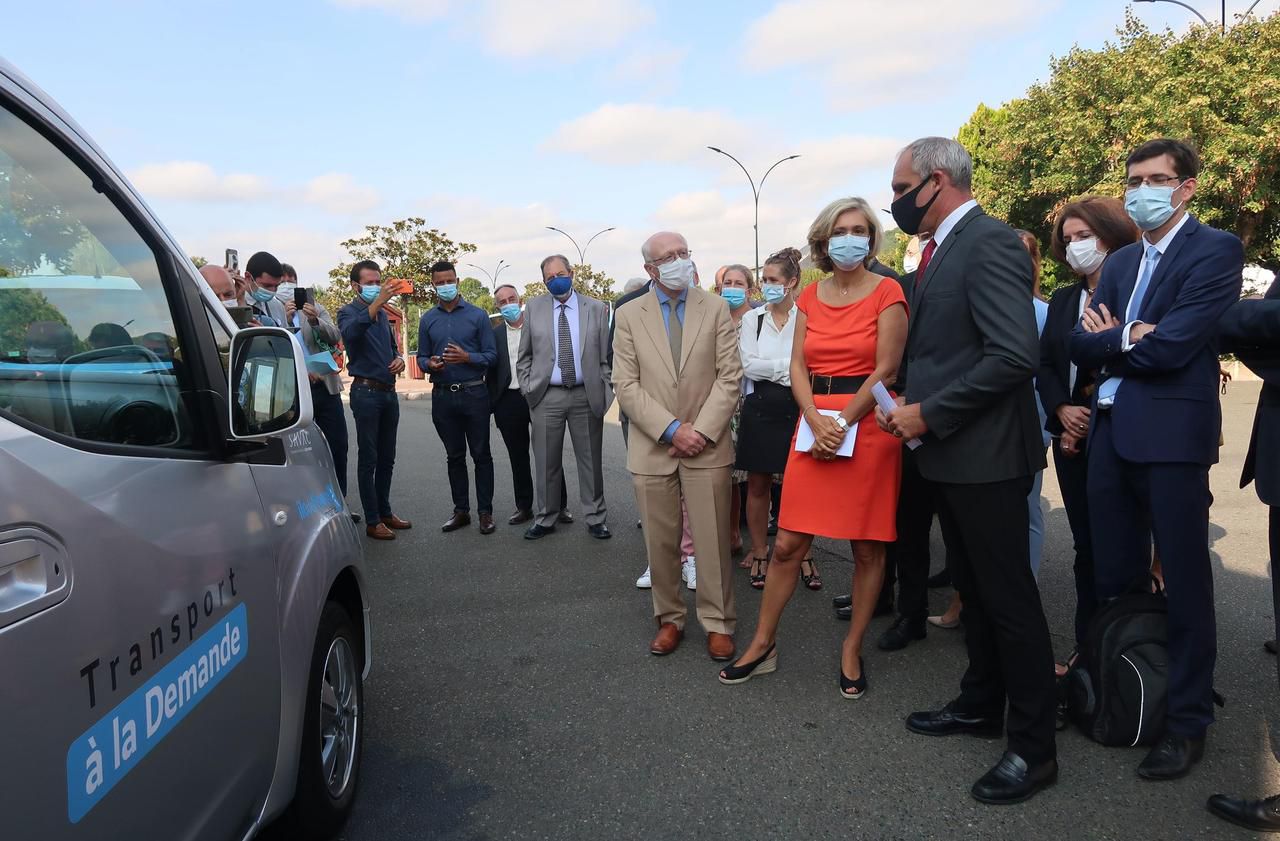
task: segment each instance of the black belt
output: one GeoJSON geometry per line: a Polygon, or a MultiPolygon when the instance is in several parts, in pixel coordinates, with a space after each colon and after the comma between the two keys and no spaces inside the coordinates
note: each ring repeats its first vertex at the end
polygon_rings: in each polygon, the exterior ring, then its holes
{"type": "Polygon", "coordinates": [[[485,380],[481,378],[470,381],[455,383],[440,383],[435,385],[435,390],[446,389],[451,392],[457,392],[469,387],[476,386],[481,386],[485,385],[485,380]]]}
{"type": "Polygon", "coordinates": [[[554,388],[560,388],[566,390],[571,390],[577,388],[583,388],[586,386],[582,383],[568,384],[562,384],[550,384],[549,387],[554,388]]]}
{"type": "Polygon", "coordinates": [[[834,377],[823,375],[811,374],[810,379],[812,392],[816,395],[821,394],[829,395],[834,394],[855,394],[867,380],[867,376],[852,376],[834,377]]]}
{"type": "Polygon", "coordinates": [[[388,383],[357,376],[353,378],[353,386],[361,386],[369,388],[373,390],[385,392],[395,392],[396,388],[394,383],[388,383]]]}

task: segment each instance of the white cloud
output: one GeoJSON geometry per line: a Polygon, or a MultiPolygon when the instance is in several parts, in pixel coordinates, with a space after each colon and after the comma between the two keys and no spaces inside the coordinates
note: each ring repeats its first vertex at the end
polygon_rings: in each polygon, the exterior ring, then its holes
{"type": "Polygon", "coordinates": [[[958,3],[953,0],[916,0],[908,9],[878,0],[789,0],[779,3],[749,26],[742,52],[750,69],[765,72],[796,66],[809,67],[827,88],[832,107],[844,110],[861,110],[892,101],[945,88],[950,79],[991,36],[1005,37],[1060,7],[1062,0],[1029,3],[1024,0],[986,0],[980,3],[958,3]]]}
{"type": "Polygon", "coordinates": [[[303,201],[335,214],[348,214],[365,212],[376,206],[380,200],[377,190],[357,184],[351,175],[343,173],[329,173],[311,179],[304,188],[303,201]]]}
{"type": "Polygon", "coordinates": [[[255,200],[267,194],[268,186],[265,180],[257,176],[244,174],[218,175],[212,166],[206,163],[191,161],[173,161],[142,166],[130,173],[130,180],[140,191],[150,196],[198,201],[244,201],[255,200]]]}
{"type": "Polygon", "coordinates": [[[599,162],[619,164],[633,164],[641,161],[680,162],[710,155],[705,146],[730,143],[736,138],[750,137],[747,125],[722,112],[639,104],[605,104],[594,111],[563,124],[544,145],[546,149],[583,155],[599,162]]]}
{"type": "Polygon", "coordinates": [[[680,69],[689,53],[688,48],[671,46],[658,48],[646,47],[638,48],[621,58],[613,68],[610,75],[614,81],[629,83],[642,83],[658,87],[670,87],[678,77],[680,69]]]}
{"type": "Polygon", "coordinates": [[[448,11],[450,5],[449,0],[332,0],[337,6],[350,9],[376,9],[412,22],[425,22],[441,17],[448,11]]]}

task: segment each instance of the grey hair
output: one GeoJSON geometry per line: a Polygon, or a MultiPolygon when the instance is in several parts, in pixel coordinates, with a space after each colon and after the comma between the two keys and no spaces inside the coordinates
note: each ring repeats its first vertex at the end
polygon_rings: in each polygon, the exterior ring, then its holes
{"type": "Polygon", "coordinates": [[[548,263],[554,260],[560,260],[572,276],[573,272],[573,268],[568,258],[560,254],[553,254],[543,259],[540,265],[540,275],[545,278],[545,269],[548,263]]]}
{"type": "Polygon", "coordinates": [[[660,236],[667,235],[671,235],[678,236],[685,243],[685,247],[688,248],[688,240],[681,233],[670,231],[661,231],[650,236],[642,245],[640,250],[645,263],[650,265],[652,257],[650,250],[650,246],[653,240],[660,236]]]}
{"type": "Polygon", "coordinates": [[[627,280],[623,288],[623,295],[628,294],[637,290],[646,285],[650,282],[648,277],[640,278],[638,277],[627,280]]]}
{"type": "Polygon", "coordinates": [[[517,293],[518,298],[519,296],[519,291],[514,284],[504,282],[500,284],[494,289],[493,295],[496,299],[496,296],[502,289],[506,288],[510,288],[517,293]]]}
{"type": "Polygon", "coordinates": [[[903,149],[900,155],[907,152],[912,153],[912,169],[915,174],[923,179],[928,177],[932,172],[940,170],[946,173],[954,185],[959,189],[970,190],[972,185],[973,162],[969,152],[957,140],[937,136],[918,139],[903,149]]]}

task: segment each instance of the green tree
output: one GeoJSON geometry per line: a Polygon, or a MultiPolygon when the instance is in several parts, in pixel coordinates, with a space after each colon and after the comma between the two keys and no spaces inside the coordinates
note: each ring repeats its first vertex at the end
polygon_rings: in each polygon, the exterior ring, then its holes
{"type": "MultiPolygon", "coordinates": [[[[28,329],[31,324],[39,322],[53,322],[71,327],[62,312],[47,300],[43,293],[28,289],[10,289],[0,292],[0,357],[22,351],[25,346],[28,329]]],[[[0,268],[0,276],[7,274],[0,268]]]]}
{"type": "MultiPolygon", "coordinates": [[[[1035,234],[1046,252],[1053,219],[1062,205],[1087,193],[1122,197],[1126,154],[1142,142],[1161,135],[1189,139],[1200,151],[1202,167],[1191,208],[1203,222],[1238,234],[1245,246],[1247,261],[1280,271],[1280,15],[1242,22],[1222,33],[1216,27],[1198,26],[1179,36],[1170,31],[1151,33],[1130,11],[1116,41],[1098,50],[1075,49],[1051,62],[1049,80],[1032,86],[1024,96],[995,109],[980,104],[958,136],[975,158],[974,194],[989,212],[1035,234]]],[[[1046,293],[1070,272],[1046,259],[1043,286],[1046,293]]]]}
{"type": "Polygon", "coordinates": [[[194,255],[189,258],[198,270],[208,264],[208,260],[202,256],[196,256],[194,255]]]}
{"type": "Polygon", "coordinates": [[[0,264],[16,274],[33,271],[46,262],[61,270],[65,270],[73,248],[87,236],[87,231],[61,203],[23,168],[11,165],[0,165],[0,264]]]}
{"type": "Polygon", "coordinates": [[[425,219],[414,217],[394,222],[390,226],[370,225],[363,236],[341,242],[351,258],[329,271],[329,277],[339,285],[348,286],[351,265],[361,260],[373,260],[379,264],[384,278],[404,278],[414,281],[414,291],[411,299],[421,304],[433,301],[430,291],[430,267],[438,261],[445,260],[456,262],[460,256],[476,251],[476,246],[469,243],[456,243],[438,229],[428,228],[425,219]]]}

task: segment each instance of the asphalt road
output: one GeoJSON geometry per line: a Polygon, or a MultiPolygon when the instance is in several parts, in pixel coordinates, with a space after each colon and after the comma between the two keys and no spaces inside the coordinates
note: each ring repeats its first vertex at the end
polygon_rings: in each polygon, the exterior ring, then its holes
{"type": "MultiPolygon", "coordinates": [[[[959,737],[941,740],[911,735],[903,726],[905,715],[952,699],[965,661],[961,634],[939,630],[901,653],[866,652],[871,692],[857,703],[838,697],[838,646],[847,626],[832,619],[830,595],[847,591],[852,567],[848,545],[821,541],[817,558],[828,588],[819,594],[798,589],[781,627],[779,672],[739,687],[721,687],[692,613],[685,645],[661,659],[646,653],[654,629],[649,593],[633,587],[646,562],[619,428],[606,426],[605,467],[613,540],[595,541],[580,522],[536,543],[521,539],[522,528],[504,525],[512,506],[509,466],[495,429],[498,533],[484,538],[474,527],[447,535],[438,530],[451,509],[442,447],[429,420],[430,401],[404,402],[393,503],[416,526],[393,543],[367,543],[376,660],[366,688],[366,737],[358,802],[343,838],[352,841],[407,839],[567,839],[1006,838],[1172,839],[1249,837],[1207,815],[1203,801],[1217,790],[1259,796],[1280,790],[1265,721],[1277,702],[1276,661],[1261,650],[1273,622],[1266,567],[1266,511],[1252,491],[1236,488],[1258,392],[1257,383],[1237,383],[1224,400],[1226,444],[1213,483],[1212,531],[1219,627],[1217,685],[1228,701],[1212,729],[1206,759],[1188,779],[1170,783],[1141,783],[1134,772],[1144,750],[1103,749],[1073,731],[1060,734],[1061,779],[1057,786],[1020,807],[988,807],[972,801],[967,788],[999,757],[1004,744],[959,737]]],[[[1043,484],[1048,530],[1040,583],[1059,656],[1069,651],[1073,592],[1069,530],[1051,467],[1043,484]]],[[[741,639],[753,629],[759,597],[737,572],[741,639]]],[[[932,608],[940,613],[950,591],[933,591],[932,608]]],[[[878,619],[872,625],[873,640],[890,620],[878,619]]],[[[943,558],[935,531],[935,570],[943,558]]]]}

